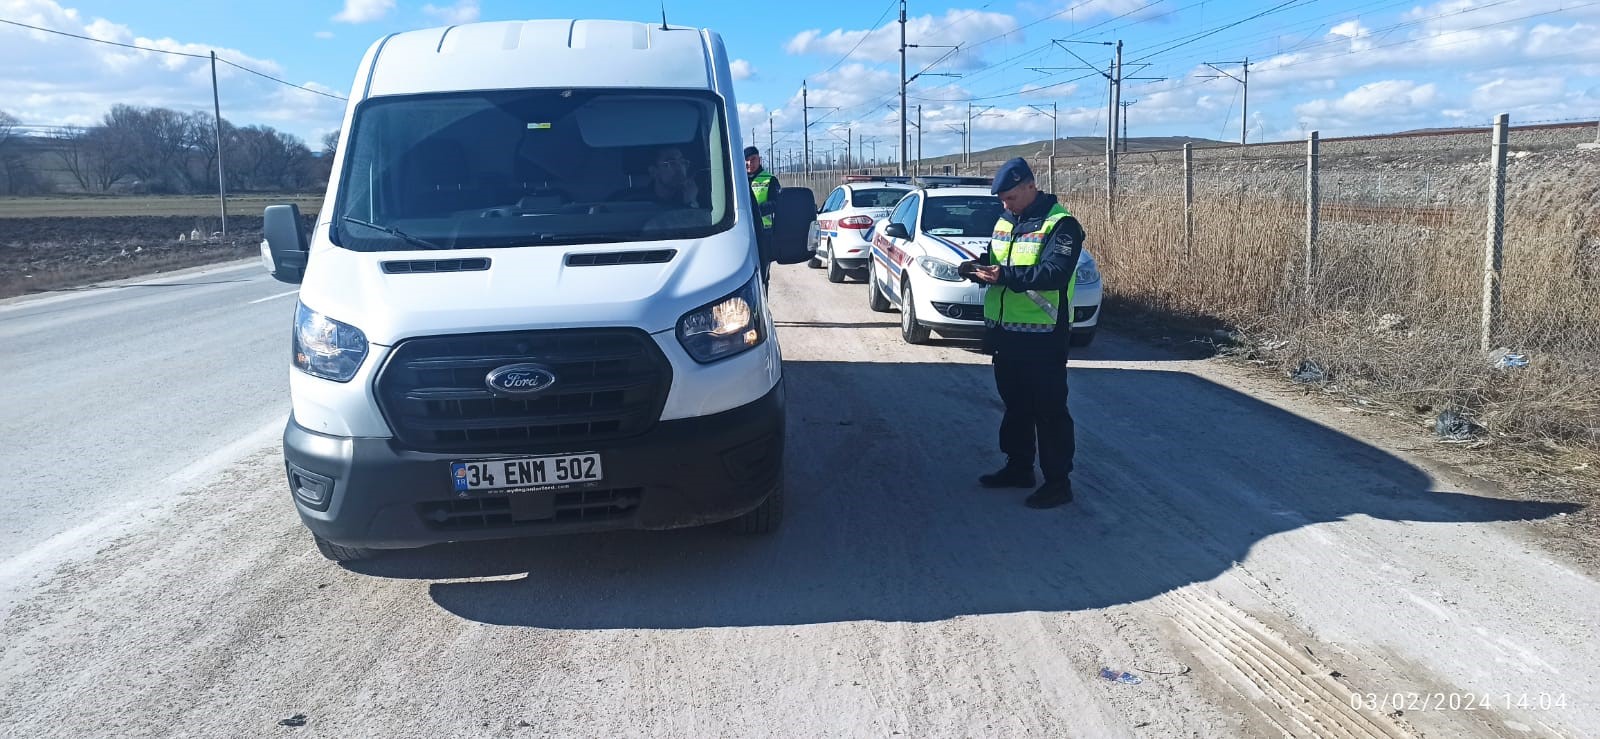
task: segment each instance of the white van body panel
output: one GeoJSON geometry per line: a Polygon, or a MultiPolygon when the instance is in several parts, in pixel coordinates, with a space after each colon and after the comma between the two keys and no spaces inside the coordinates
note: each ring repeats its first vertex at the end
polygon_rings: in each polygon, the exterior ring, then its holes
{"type": "Polygon", "coordinates": [[[380,39],[368,48],[356,72],[320,217],[310,236],[310,257],[299,295],[307,307],[362,330],[371,348],[356,377],[343,384],[291,370],[290,385],[295,421],[311,431],[338,437],[383,438],[393,435],[377,403],[376,378],[395,344],[412,337],[558,328],[631,327],[650,333],[672,366],[672,384],[660,421],[694,418],[738,408],[769,394],[781,380],[781,351],[769,311],[764,311],[767,340],[753,350],[705,366],[691,359],[676,337],[680,317],[739,290],[759,271],[758,258],[748,238],[749,200],[734,197],[735,227],[703,239],[502,248],[357,252],[335,246],[329,237],[357,106],[373,97],[489,89],[608,88],[711,90],[724,98],[729,142],[724,161],[731,172],[743,173],[743,139],[725,46],[719,35],[708,30],[620,21],[535,20],[480,23],[403,32],[380,39]],[[488,271],[421,274],[385,274],[382,262],[471,257],[491,259],[488,271]],[[568,254],[676,249],[669,263],[594,267],[566,267],[568,254]]]}

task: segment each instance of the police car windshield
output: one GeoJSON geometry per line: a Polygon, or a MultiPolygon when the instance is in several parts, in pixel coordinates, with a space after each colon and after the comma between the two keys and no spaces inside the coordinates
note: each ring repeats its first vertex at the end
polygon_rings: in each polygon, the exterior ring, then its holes
{"type": "Polygon", "coordinates": [[[333,222],[335,244],[357,251],[410,250],[428,242],[444,249],[638,241],[703,237],[731,227],[736,193],[724,121],[715,97],[708,93],[569,89],[466,92],[371,99],[358,108],[347,144],[333,222]],[[353,227],[350,218],[382,228],[353,227]]]}
{"type": "Polygon", "coordinates": [[[1003,206],[998,198],[975,196],[929,196],[922,217],[922,230],[926,233],[937,236],[978,238],[991,236],[1003,206]]]}
{"type": "Polygon", "coordinates": [[[906,195],[907,190],[903,189],[877,188],[879,189],[855,189],[852,198],[852,206],[866,208],[892,208],[906,195]]]}

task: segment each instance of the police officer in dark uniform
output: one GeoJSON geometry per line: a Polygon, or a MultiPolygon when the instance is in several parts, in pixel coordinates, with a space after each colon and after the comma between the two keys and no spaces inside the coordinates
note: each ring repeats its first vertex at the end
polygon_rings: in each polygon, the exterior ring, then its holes
{"type": "Polygon", "coordinates": [[[980,485],[991,488],[1031,488],[1035,485],[1034,464],[1036,451],[1045,482],[1025,500],[1031,508],[1054,508],[1073,500],[1070,475],[1074,453],[1074,427],[1068,408],[1067,364],[1076,268],[1085,238],[1082,227],[1053,194],[1039,192],[1028,164],[1018,157],[1001,165],[991,188],[1004,206],[987,251],[977,260],[960,264],[959,273],[990,288],[985,291],[985,330],[983,352],[992,355],[998,392],[1005,408],[998,441],[1007,461],[999,471],[979,477],[980,485]]]}

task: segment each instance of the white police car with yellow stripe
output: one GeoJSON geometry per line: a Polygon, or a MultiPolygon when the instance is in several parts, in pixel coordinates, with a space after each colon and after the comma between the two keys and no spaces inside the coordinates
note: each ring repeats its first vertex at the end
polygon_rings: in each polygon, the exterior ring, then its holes
{"type": "MultiPolygon", "coordinates": [[[[984,330],[983,307],[985,287],[958,276],[956,267],[963,261],[980,258],[986,250],[1003,206],[987,187],[933,185],[908,192],[888,217],[877,222],[872,231],[872,249],[868,275],[869,307],[878,313],[900,308],[902,337],[910,344],[925,344],[933,332],[948,338],[977,338],[984,330]]],[[[1101,278],[1093,257],[1086,247],[1080,256],[1072,309],[1072,345],[1086,347],[1092,340],[1098,324],[1102,292],[1101,278]]]]}

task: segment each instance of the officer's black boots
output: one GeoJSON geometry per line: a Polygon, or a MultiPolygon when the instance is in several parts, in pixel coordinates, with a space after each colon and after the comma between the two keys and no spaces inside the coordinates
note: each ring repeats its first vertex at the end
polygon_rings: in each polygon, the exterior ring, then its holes
{"type": "Polygon", "coordinates": [[[1009,464],[996,472],[979,476],[979,481],[982,486],[988,488],[1032,488],[1035,484],[1035,478],[1031,467],[1013,466],[1009,464]]]}
{"type": "Polygon", "coordinates": [[[1057,507],[1071,502],[1073,498],[1070,480],[1062,479],[1053,481],[1048,481],[1026,499],[1025,503],[1028,507],[1038,509],[1045,509],[1057,507]]]}

